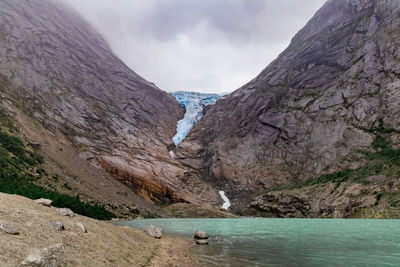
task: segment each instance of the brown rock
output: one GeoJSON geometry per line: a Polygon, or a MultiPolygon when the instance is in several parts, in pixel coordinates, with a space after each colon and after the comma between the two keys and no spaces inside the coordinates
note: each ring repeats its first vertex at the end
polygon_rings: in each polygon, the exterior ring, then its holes
{"type": "Polygon", "coordinates": [[[157,239],[161,239],[162,235],[162,228],[158,228],[153,225],[151,225],[145,228],[145,232],[149,235],[157,239]]]}
{"type": "Polygon", "coordinates": [[[87,233],[87,229],[83,223],[81,222],[77,222],[76,221],[75,226],[79,228],[85,233],[87,233]]]}
{"type": "Polygon", "coordinates": [[[41,198],[33,201],[35,201],[35,203],[45,206],[50,207],[52,203],[52,201],[48,199],[41,198]]]}
{"type": "Polygon", "coordinates": [[[63,267],[65,262],[64,248],[61,242],[60,244],[56,244],[36,251],[32,253],[22,262],[17,267],[63,267]]]}
{"type": "Polygon", "coordinates": [[[50,223],[50,227],[54,230],[59,231],[61,231],[65,230],[64,226],[62,222],[58,221],[59,222],[50,223]]]}
{"type": "Polygon", "coordinates": [[[2,231],[8,234],[14,235],[18,235],[19,233],[18,229],[15,226],[8,222],[4,221],[0,221],[0,231],[2,231]]]}
{"type": "Polygon", "coordinates": [[[196,231],[195,236],[194,234],[194,239],[207,239],[209,238],[208,234],[204,231],[196,231]]]}
{"type": "Polygon", "coordinates": [[[73,211],[71,209],[67,208],[61,208],[57,209],[57,211],[60,215],[65,216],[74,217],[75,215],[73,211]]]}

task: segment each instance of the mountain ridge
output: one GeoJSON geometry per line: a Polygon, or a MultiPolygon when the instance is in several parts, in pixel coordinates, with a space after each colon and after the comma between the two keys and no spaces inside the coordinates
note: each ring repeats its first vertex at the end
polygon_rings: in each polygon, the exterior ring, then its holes
{"type": "MultiPolygon", "coordinates": [[[[224,189],[237,212],[247,213],[249,201],[258,192],[267,191],[297,182],[301,183],[319,176],[349,168],[354,169],[361,168],[367,161],[359,151],[371,149],[372,144],[379,135],[374,129],[399,129],[397,88],[399,67],[397,63],[399,36],[394,30],[399,22],[396,16],[399,12],[400,1],[354,1],[340,0],[327,2],[294,38],[288,48],[253,80],[214,105],[200,121],[181,145],[177,154],[185,164],[202,173],[204,179],[224,189]]],[[[329,204],[338,216],[350,216],[354,214],[339,212],[347,205],[329,204]]],[[[277,196],[269,206],[267,200],[260,203],[271,209],[279,203],[286,207],[277,196]]],[[[394,130],[388,138],[397,138],[394,130]]],[[[314,202],[320,199],[307,199],[303,202],[314,202]]],[[[349,195],[342,201],[351,201],[349,195]]]]}
{"type": "MultiPolygon", "coordinates": [[[[184,110],[174,98],[128,68],[112,51],[105,40],[73,9],[59,1],[43,0],[5,0],[0,3],[0,67],[2,108],[15,118],[21,130],[19,134],[25,140],[40,144],[49,172],[57,172],[71,190],[86,200],[135,211],[137,204],[150,213],[168,214],[154,203],[166,203],[185,202],[214,204],[218,198],[218,193],[209,187],[205,199],[192,192],[208,186],[194,175],[186,175],[184,166],[170,157],[169,150],[173,143],[172,138],[176,131],[176,123],[183,116],[184,110]],[[192,189],[187,183],[196,183],[199,188],[192,189]],[[110,177],[114,177],[122,183],[115,184],[110,177]]],[[[47,186],[59,187],[61,182],[48,177],[39,182],[47,186]]]]}

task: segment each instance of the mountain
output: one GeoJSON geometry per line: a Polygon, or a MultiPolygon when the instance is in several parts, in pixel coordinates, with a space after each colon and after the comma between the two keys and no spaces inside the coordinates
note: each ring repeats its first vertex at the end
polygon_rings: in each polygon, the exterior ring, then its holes
{"type": "Polygon", "coordinates": [[[396,0],[329,0],[294,38],[288,48],[254,79],[234,92],[221,98],[217,95],[206,96],[175,93],[176,99],[130,69],[114,54],[105,40],[73,9],[57,0],[3,0],[0,5],[0,190],[24,194],[31,198],[40,193],[55,197],[55,192],[68,195],[60,198],[72,205],[82,206],[82,213],[108,218],[115,214],[121,216],[203,216],[232,216],[219,209],[224,202],[233,205],[228,208],[236,214],[283,217],[400,217],[400,94],[400,49],[400,2],[396,0]],[[197,122],[188,135],[188,130],[197,122]]]}
{"type": "MultiPolygon", "coordinates": [[[[219,197],[217,191],[211,189],[194,174],[186,175],[184,166],[170,156],[169,151],[174,145],[172,139],[176,132],[176,123],[184,116],[184,108],[170,95],[132,71],[114,54],[105,40],[73,9],[59,1],[45,0],[5,0],[0,2],[0,95],[2,111],[16,124],[16,132],[11,132],[27,144],[34,144],[45,159],[44,165],[40,167],[46,175],[41,175],[36,183],[49,189],[63,192],[70,195],[79,195],[82,200],[103,205],[120,214],[135,215],[138,208],[150,213],[166,214],[162,208],[153,204],[182,202],[199,203],[215,203],[219,197]],[[198,190],[205,190],[204,199],[197,194],[198,190]]],[[[37,176],[36,166],[31,175],[37,176]]]]}
{"type": "Polygon", "coordinates": [[[233,209],[240,213],[284,217],[344,217],[355,216],[366,209],[372,214],[397,208],[399,186],[400,105],[400,45],[400,2],[395,0],[384,1],[372,0],[329,0],[293,39],[287,49],[255,78],[211,107],[185,140],[179,146],[177,154],[183,164],[202,174],[202,179],[225,191],[233,203],[233,209]]]}

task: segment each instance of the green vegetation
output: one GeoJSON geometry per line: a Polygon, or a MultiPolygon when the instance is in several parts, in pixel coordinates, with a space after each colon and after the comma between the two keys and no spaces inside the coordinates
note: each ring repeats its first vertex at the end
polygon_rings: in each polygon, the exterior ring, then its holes
{"type": "MultiPolygon", "coordinates": [[[[358,151],[361,153],[369,160],[369,163],[357,169],[345,169],[340,171],[322,175],[316,178],[304,182],[296,179],[291,184],[274,188],[272,191],[278,191],[288,189],[294,189],[306,186],[329,183],[329,182],[334,183],[338,186],[342,183],[348,181],[367,184],[369,183],[365,178],[376,175],[383,175],[393,177],[400,177],[400,149],[393,149],[392,145],[389,141],[379,134],[378,134],[371,147],[375,150],[375,152],[365,151],[358,151]]],[[[390,130],[385,130],[381,129],[381,132],[386,132],[390,130]]],[[[377,196],[378,203],[381,196],[377,196]]],[[[260,194],[264,194],[268,192],[263,192],[260,194]]]]}
{"type": "Polygon", "coordinates": [[[11,194],[15,194],[27,197],[32,199],[43,198],[47,198],[52,200],[55,207],[67,207],[79,214],[97,219],[108,220],[116,216],[99,205],[91,205],[84,203],[77,197],[73,197],[53,191],[44,188],[35,184],[35,180],[40,179],[42,175],[47,175],[44,169],[40,168],[40,165],[43,164],[43,158],[36,152],[26,147],[22,141],[8,132],[15,129],[11,121],[8,120],[4,112],[0,108],[0,122],[2,127],[0,130],[0,192],[11,194]],[[37,169],[36,174],[32,174],[34,169],[37,169]]]}
{"type": "Polygon", "coordinates": [[[376,151],[372,153],[365,150],[363,154],[369,159],[369,163],[355,170],[347,169],[329,174],[322,175],[315,179],[310,180],[304,183],[304,185],[309,185],[320,184],[328,182],[333,182],[339,184],[348,181],[361,182],[368,183],[364,179],[371,176],[381,174],[389,176],[399,176],[400,172],[400,149],[393,149],[390,142],[380,135],[378,135],[371,147],[376,151]]]}
{"type": "Polygon", "coordinates": [[[150,212],[144,212],[146,213],[142,213],[143,218],[148,219],[154,219],[159,218],[157,214],[150,212]]]}
{"type": "Polygon", "coordinates": [[[13,122],[7,115],[4,110],[0,108],[0,129],[4,130],[15,131],[16,131],[16,128],[13,122]]]}

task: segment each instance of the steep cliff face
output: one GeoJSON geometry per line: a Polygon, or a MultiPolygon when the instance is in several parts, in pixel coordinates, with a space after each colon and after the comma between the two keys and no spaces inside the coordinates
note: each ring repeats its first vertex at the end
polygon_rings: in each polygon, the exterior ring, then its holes
{"type": "MultiPolygon", "coordinates": [[[[31,120],[46,129],[43,135],[34,134],[39,130],[25,131],[26,138],[46,144],[56,141],[52,148],[54,164],[64,166],[71,173],[75,172],[74,162],[81,162],[75,168],[82,168],[81,163],[88,168],[104,169],[122,181],[137,193],[149,201],[182,202],[188,201],[195,203],[203,201],[199,196],[191,191],[205,190],[206,185],[193,175],[185,175],[185,168],[169,156],[169,148],[173,145],[172,138],[175,134],[177,121],[183,116],[184,110],[175,99],[138,75],[127,67],[111,50],[102,37],[82,18],[73,10],[59,1],[45,0],[5,0],[0,2],[0,51],[1,97],[3,106],[15,116],[20,111],[30,116],[31,120]],[[75,149],[68,168],[60,153],[62,145],[70,141],[75,149]],[[201,189],[188,190],[188,184],[200,184],[201,189]]],[[[97,186],[97,197],[101,197],[106,176],[100,172],[97,183],[93,177],[92,185],[97,186]]],[[[217,199],[217,193],[207,189],[209,199],[217,199]]],[[[125,189],[121,188],[115,193],[128,196],[125,189]]],[[[83,170],[79,176],[86,177],[83,170]]]]}
{"type": "Polygon", "coordinates": [[[181,145],[178,155],[183,163],[202,172],[203,178],[225,189],[226,193],[239,205],[247,201],[238,197],[295,182],[300,183],[324,173],[329,173],[346,168],[356,169],[366,162],[360,150],[370,148],[372,143],[381,132],[390,129],[391,139],[395,140],[400,127],[400,49],[400,34],[398,30],[400,25],[400,2],[393,0],[384,1],[364,0],[330,0],[322,7],[305,27],[295,36],[287,49],[254,79],[210,108],[207,113],[181,145]]]}

